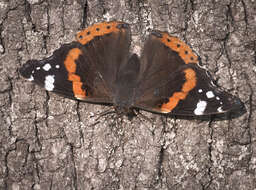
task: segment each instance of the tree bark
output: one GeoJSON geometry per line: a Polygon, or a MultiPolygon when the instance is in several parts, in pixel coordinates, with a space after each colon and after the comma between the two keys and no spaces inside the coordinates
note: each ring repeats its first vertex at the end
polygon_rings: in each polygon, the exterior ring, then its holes
{"type": "Polygon", "coordinates": [[[256,84],[256,1],[248,0],[226,0],[222,1],[184,0],[180,1],[160,0],[48,0],[0,0],[0,189],[223,189],[256,189],[256,170],[256,98],[255,94],[256,84]],[[220,120],[210,119],[205,121],[201,120],[180,119],[142,112],[148,119],[139,115],[130,121],[125,116],[122,121],[112,114],[98,118],[100,113],[107,111],[110,107],[89,104],[63,98],[25,81],[17,71],[28,59],[41,59],[47,57],[62,44],[71,42],[78,31],[91,24],[106,20],[121,20],[130,24],[132,29],[132,42],[131,51],[139,54],[148,33],[149,29],[165,30],[187,42],[200,57],[203,66],[213,73],[219,85],[240,98],[245,104],[247,111],[244,115],[232,119],[220,120]]]}

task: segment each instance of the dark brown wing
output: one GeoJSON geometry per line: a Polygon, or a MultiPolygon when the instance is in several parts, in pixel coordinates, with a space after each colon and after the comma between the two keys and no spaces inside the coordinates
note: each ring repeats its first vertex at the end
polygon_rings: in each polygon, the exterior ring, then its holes
{"type": "Polygon", "coordinates": [[[214,85],[211,79],[207,74],[206,71],[198,66],[198,57],[194,54],[189,46],[175,37],[170,36],[167,32],[154,31],[145,44],[141,60],[141,71],[139,77],[139,82],[135,107],[141,108],[150,111],[161,113],[169,113],[177,115],[206,115],[222,113],[232,110],[242,105],[240,100],[221,90],[214,85]]]}
{"type": "Polygon", "coordinates": [[[121,22],[112,21],[114,22],[104,22],[93,25],[78,33],[77,36],[77,42],[73,42],[62,46],[57,50],[53,54],[51,57],[39,61],[37,60],[29,60],[20,70],[21,75],[45,88],[46,90],[55,92],[70,98],[78,99],[90,102],[105,103],[112,103],[113,99],[113,82],[116,79],[120,66],[126,63],[129,55],[130,37],[130,29],[128,24],[121,22]]]}

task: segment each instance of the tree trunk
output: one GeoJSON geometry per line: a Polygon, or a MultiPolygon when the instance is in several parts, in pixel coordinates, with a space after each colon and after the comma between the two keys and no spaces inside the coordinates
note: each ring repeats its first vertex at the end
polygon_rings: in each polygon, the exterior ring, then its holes
{"type": "Polygon", "coordinates": [[[184,0],[180,1],[168,0],[56,0],[0,0],[0,144],[0,189],[222,189],[256,189],[256,170],[256,98],[255,94],[256,84],[256,1],[248,0],[200,1],[184,0]],[[106,20],[121,20],[131,24],[133,42],[130,51],[140,54],[149,29],[164,30],[188,43],[201,59],[202,65],[215,75],[218,84],[241,99],[245,104],[247,111],[244,115],[232,119],[218,120],[212,118],[208,120],[199,120],[175,118],[144,112],[130,121],[125,117],[117,120],[115,113],[99,117],[102,112],[107,111],[112,107],[84,103],[60,97],[24,80],[17,71],[28,59],[41,59],[49,56],[63,44],[71,42],[78,31],[96,22],[106,20]]]}

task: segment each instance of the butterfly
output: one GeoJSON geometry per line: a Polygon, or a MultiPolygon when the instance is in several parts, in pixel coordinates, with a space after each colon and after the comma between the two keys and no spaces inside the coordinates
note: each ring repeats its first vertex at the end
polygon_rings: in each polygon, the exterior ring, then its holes
{"type": "Polygon", "coordinates": [[[42,60],[30,60],[20,68],[20,74],[28,80],[33,82],[49,91],[51,91],[72,99],[76,99],[90,103],[105,104],[113,105],[118,114],[129,114],[135,109],[140,109],[156,113],[189,116],[220,114],[241,108],[243,104],[240,99],[224,91],[215,85],[211,76],[208,75],[207,71],[200,67],[198,57],[187,44],[176,37],[170,35],[166,32],[154,30],[149,34],[140,57],[136,54],[130,52],[131,34],[130,25],[124,22],[118,21],[105,22],[97,23],[79,32],[76,37],[76,41],[63,45],[58,49],[49,57],[42,60]]]}

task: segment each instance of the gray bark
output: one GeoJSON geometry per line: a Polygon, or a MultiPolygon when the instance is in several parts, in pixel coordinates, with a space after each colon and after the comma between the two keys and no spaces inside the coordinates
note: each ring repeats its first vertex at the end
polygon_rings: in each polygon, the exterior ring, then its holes
{"type": "Polygon", "coordinates": [[[160,0],[55,0],[0,0],[0,189],[223,189],[256,189],[256,170],[256,94],[256,1],[248,0],[226,0],[222,1],[184,0],[180,1],[160,0]],[[137,116],[130,121],[125,118],[121,124],[115,122],[115,118],[108,116],[97,119],[97,115],[110,108],[104,106],[81,103],[49,93],[29,82],[25,82],[18,73],[18,68],[28,60],[45,58],[64,43],[73,42],[76,32],[93,23],[109,19],[122,20],[131,24],[133,39],[131,50],[139,54],[149,29],[165,30],[187,42],[200,57],[204,66],[215,75],[219,85],[224,87],[231,93],[240,97],[245,104],[247,112],[238,118],[219,121],[213,120],[202,121],[170,118],[150,113],[142,112],[150,121],[137,116]]]}

